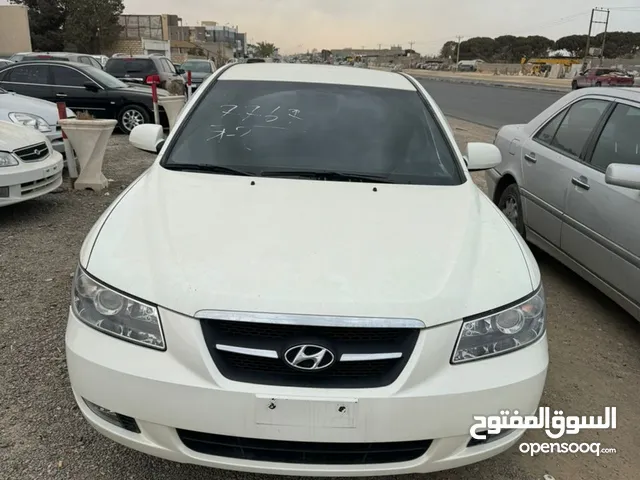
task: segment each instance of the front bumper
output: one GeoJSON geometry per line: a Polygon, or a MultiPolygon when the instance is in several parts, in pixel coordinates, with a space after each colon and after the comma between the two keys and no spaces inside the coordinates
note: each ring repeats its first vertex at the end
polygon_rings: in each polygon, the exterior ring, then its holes
{"type": "Polygon", "coordinates": [[[258,385],[231,381],[222,376],[211,359],[198,321],[160,308],[168,351],[161,352],[138,346],[110,337],[82,324],[70,310],[66,336],[66,354],[71,385],[81,412],[97,431],[117,442],[145,453],[174,461],[231,470],[282,475],[313,476],[367,476],[433,472],[457,467],[487,459],[510,448],[525,432],[516,430],[489,443],[468,447],[473,416],[495,414],[504,409],[531,413],[537,409],[546,379],[548,356],[546,335],[533,345],[511,354],[463,365],[451,366],[448,361],[461,324],[456,322],[423,331],[404,371],[394,383],[382,388],[329,390],[258,385]],[[430,440],[428,448],[409,461],[372,464],[365,461],[359,464],[293,463],[208,454],[188,448],[182,440],[177,429],[236,438],[287,441],[288,448],[296,449],[297,442],[321,442],[348,449],[352,444],[430,440]],[[136,420],[140,434],[109,423],[90,410],[83,399],[136,420]],[[327,410],[320,413],[323,405],[335,405],[347,401],[350,411],[350,422],[339,421],[327,410]],[[280,416],[271,417],[266,410],[272,401],[285,409],[280,416]]]}
{"type": "Polygon", "coordinates": [[[21,162],[19,166],[13,167],[3,167],[0,173],[0,206],[4,206],[17,203],[35,198],[41,196],[54,190],[62,184],[63,159],[60,153],[53,151],[48,157],[43,160],[29,163],[21,162]]]}

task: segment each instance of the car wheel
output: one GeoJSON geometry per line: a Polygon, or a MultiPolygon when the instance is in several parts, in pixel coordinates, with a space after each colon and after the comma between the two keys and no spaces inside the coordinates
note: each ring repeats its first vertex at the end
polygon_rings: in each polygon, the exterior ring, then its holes
{"type": "Polygon", "coordinates": [[[120,128],[124,133],[128,134],[137,126],[149,122],[150,117],[146,110],[139,106],[131,105],[123,108],[120,113],[118,119],[118,124],[120,128]]]}
{"type": "Polygon", "coordinates": [[[498,207],[507,218],[514,226],[523,238],[525,234],[523,214],[522,213],[522,205],[520,193],[518,185],[514,183],[512,183],[505,188],[501,194],[498,203],[498,207]]]}
{"type": "Polygon", "coordinates": [[[573,80],[571,84],[572,91],[573,90],[579,89],[578,88],[577,81],[573,80]]]}
{"type": "Polygon", "coordinates": [[[596,88],[597,87],[601,87],[601,81],[600,83],[599,81],[595,83],[596,88]]]}

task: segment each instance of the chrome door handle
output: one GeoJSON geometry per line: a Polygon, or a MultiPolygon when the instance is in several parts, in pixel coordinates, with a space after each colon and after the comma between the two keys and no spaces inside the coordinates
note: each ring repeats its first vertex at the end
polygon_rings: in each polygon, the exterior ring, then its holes
{"type": "Polygon", "coordinates": [[[525,160],[531,163],[536,163],[537,161],[534,154],[533,153],[531,154],[525,154],[524,157],[525,160]]]}
{"type": "Polygon", "coordinates": [[[572,184],[578,187],[589,191],[590,187],[586,180],[587,179],[583,177],[579,178],[573,177],[571,180],[572,184]]]}
{"type": "Polygon", "coordinates": [[[67,97],[67,94],[62,93],[58,93],[57,92],[56,97],[62,98],[67,97]]]}

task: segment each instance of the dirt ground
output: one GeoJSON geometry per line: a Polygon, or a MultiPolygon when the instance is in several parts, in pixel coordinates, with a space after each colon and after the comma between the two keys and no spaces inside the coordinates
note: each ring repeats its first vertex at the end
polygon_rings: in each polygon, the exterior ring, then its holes
{"type": "MultiPolygon", "coordinates": [[[[95,433],[82,418],[72,398],[65,366],[64,336],[71,278],[83,238],[96,219],[121,190],[151,164],[154,157],[130,147],[125,136],[115,135],[106,156],[105,175],[113,181],[107,193],[73,192],[66,186],[58,193],[48,195],[38,200],[0,209],[0,479],[15,480],[40,479],[107,480],[247,479],[263,480],[260,475],[242,474],[177,464],[147,456],[120,446],[95,433]]],[[[542,253],[534,251],[542,271],[548,303],[548,329],[551,363],[542,405],[577,415],[602,415],[605,407],[617,407],[618,429],[585,431],[561,441],[600,442],[603,448],[614,447],[618,453],[596,457],[591,454],[540,454],[533,457],[520,453],[516,447],[493,459],[468,467],[423,477],[435,480],[598,480],[632,480],[640,478],[640,429],[640,405],[638,401],[640,390],[640,324],[585,282],[542,253]]],[[[495,131],[452,119],[451,125],[462,148],[467,141],[492,141],[495,131]]],[[[530,431],[524,436],[524,442],[546,442],[545,433],[530,431]]],[[[473,175],[476,182],[483,187],[483,175],[473,175]]]]}

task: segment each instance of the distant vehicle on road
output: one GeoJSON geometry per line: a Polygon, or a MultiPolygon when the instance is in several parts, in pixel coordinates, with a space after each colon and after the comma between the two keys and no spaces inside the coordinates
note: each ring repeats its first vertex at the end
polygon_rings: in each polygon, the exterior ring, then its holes
{"type": "Polygon", "coordinates": [[[410,76],[383,71],[318,65],[237,63],[219,68],[186,106],[168,140],[157,125],[139,125],[130,135],[131,144],[160,156],[119,198],[86,236],[75,273],[65,339],[69,380],[80,411],[97,431],[126,446],[175,461],[256,473],[342,477],[427,473],[477,462],[504,452],[519,441],[525,429],[471,432],[474,414],[501,411],[536,412],[544,387],[548,364],[545,297],[538,265],[523,239],[474,183],[469,172],[498,166],[501,152],[492,144],[470,142],[463,158],[448,122],[422,85],[410,76]]]}
{"type": "Polygon", "coordinates": [[[62,184],[63,160],[62,155],[51,148],[44,134],[31,127],[7,122],[0,120],[0,207],[9,205],[37,198],[54,190],[62,184]]]}
{"type": "Polygon", "coordinates": [[[524,238],[562,262],[619,304],[635,318],[640,321],[640,90],[621,88],[598,89],[590,88],[573,92],[563,97],[527,124],[504,126],[497,134],[495,143],[502,152],[503,163],[486,173],[489,195],[524,238]]]}
{"type": "MultiPolygon", "coordinates": [[[[50,61],[39,60],[31,62],[20,62],[0,70],[0,88],[24,95],[54,102],[64,101],[69,108],[77,113],[86,110],[98,118],[118,119],[119,128],[128,133],[137,125],[150,122],[153,117],[153,108],[151,90],[148,86],[127,84],[122,82],[100,69],[92,66],[72,62],[50,61]]],[[[163,125],[168,126],[168,120],[164,111],[160,106],[161,120],[163,125]]],[[[168,92],[158,88],[158,96],[167,96],[168,92]]]]}
{"type": "Polygon", "coordinates": [[[99,61],[98,61],[90,55],[64,52],[41,52],[37,53],[31,53],[23,55],[20,62],[27,61],[31,61],[44,60],[49,61],[53,60],[58,61],[66,61],[84,64],[102,69],[103,68],[99,61]]]}
{"type": "MultiPolygon", "coordinates": [[[[31,127],[44,134],[50,141],[54,150],[58,151],[64,155],[64,145],[62,139],[62,132],[58,123],[59,115],[56,103],[8,92],[0,87],[0,120],[31,127]]],[[[75,117],[74,112],[67,108],[67,118],[75,117]]]]}
{"type": "Polygon", "coordinates": [[[109,59],[105,67],[106,72],[123,81],[143,85],[150,85],[155,82],[159,82],[158,86],[163,89],[167,89],[172,81],[176,81],[184,85],[184,80],[177,70],[172,62],[167,57],[158,55],[137,55],[133,56],[125,56],[113,57],[109,59]]]}
{"type": "Polygon", "coordinates": [[[617,69],[601,68],[592,68],[583,73],[580,74],[572,80],[572,89],[576,90],[576,89],[588,87],[625,87],[634,85],[634,77],[631,75],[617,69]]]}
{"type": "Polygon", "coordinates": [[[207,78],[215,72],[216,66],[212,60],[200,59],[189,59],[181,65],[181,69],[185,72],[182,75],[186,83],[189,70],[191,73],[192,91],[195,91],[203,82],[207,78]]]}

